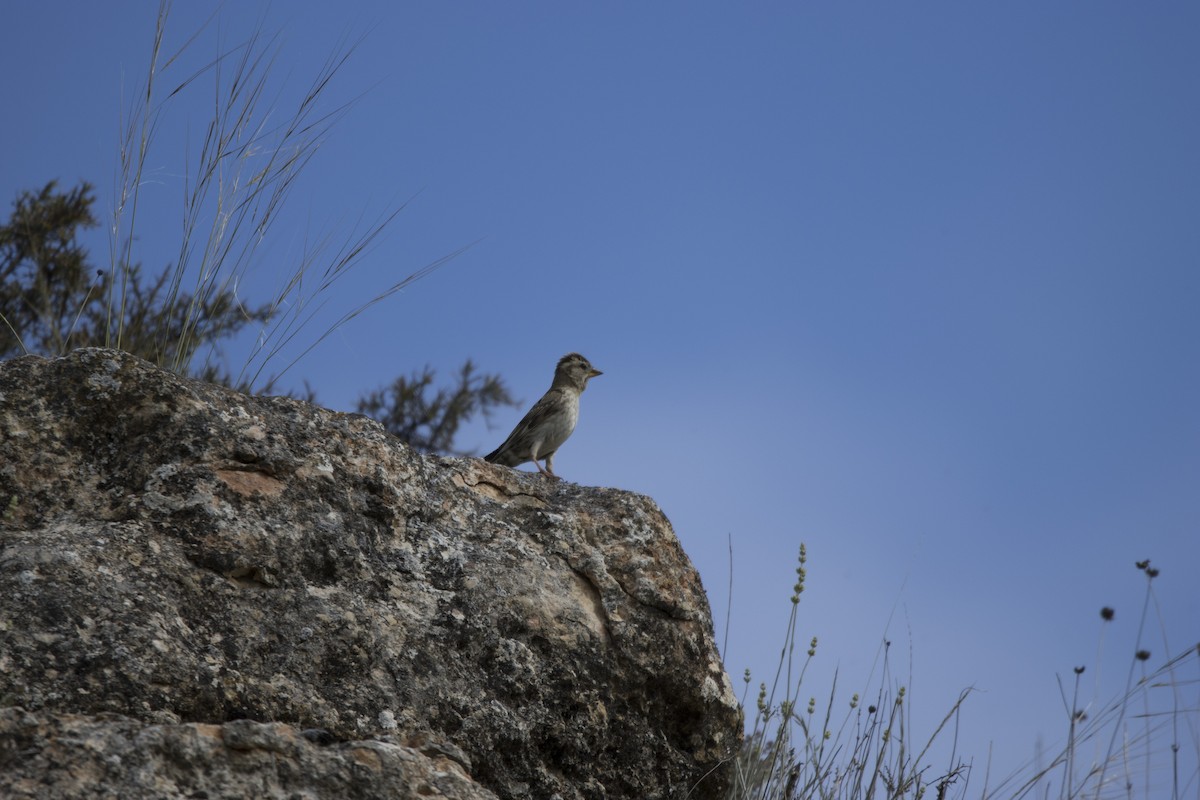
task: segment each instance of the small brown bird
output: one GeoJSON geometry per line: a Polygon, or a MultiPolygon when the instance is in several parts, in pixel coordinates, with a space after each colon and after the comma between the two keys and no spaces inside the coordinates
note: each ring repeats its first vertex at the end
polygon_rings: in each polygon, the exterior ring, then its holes
{"type": "Polygon", "coordinates": [[[552,469],[552,460],[557,450],[573,432],[578,420],[580,395],[585,389],[590,378],[598,376],[603,373],[593,368],[586,358],[577,353],[570,353],[560,359],[555,370],[552,386],[521,420],[505,441],[494,451],[485,457],[485,461],[511,467],[532,461],[540,472],[552,478],[557,478],[552,469]],[[546,461],[545,469],[539,462],[540,458],[546,461]]]}

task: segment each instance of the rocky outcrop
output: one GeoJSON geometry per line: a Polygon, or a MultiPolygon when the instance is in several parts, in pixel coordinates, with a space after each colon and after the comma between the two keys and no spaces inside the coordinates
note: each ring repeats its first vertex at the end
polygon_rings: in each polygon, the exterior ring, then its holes
{"type": "Polygon", "coordinates": [[[726,762],[740,743],[740,713],[713,643],[710,613],[700,581],[660,510],[647,497],[556,482],[476,460],[424,457],[389,436],[373,421],[282,398],[253,397],[175,376],[120,352],[92,349],[51,360],[25,356],[0,366],[0,796],[17,795],[33,786],[71,797],[71,782],[90,774],[114,796],[240,796],[243,784],[262,797],[368,797],[703,798],[723,795],[726,762]]]}

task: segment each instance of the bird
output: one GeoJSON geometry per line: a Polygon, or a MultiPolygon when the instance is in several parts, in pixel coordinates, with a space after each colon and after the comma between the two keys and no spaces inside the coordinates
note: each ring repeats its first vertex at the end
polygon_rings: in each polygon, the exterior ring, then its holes
{"type": "Polygon", "coordinates": [[[484,457],[486,461],[512,468],[532,460],[540,473],[557,480],[552,468],[553,456],[574,430],[578,420],[580,395],[586,388],[589,379],[604,374],[592,366],[586,358],[578,353],[569,353],[558,361],[551,387],[524,416],[503,443],[495,450],[484,457]],[[545,460],[545,469],[538,461],[545,460]]]}

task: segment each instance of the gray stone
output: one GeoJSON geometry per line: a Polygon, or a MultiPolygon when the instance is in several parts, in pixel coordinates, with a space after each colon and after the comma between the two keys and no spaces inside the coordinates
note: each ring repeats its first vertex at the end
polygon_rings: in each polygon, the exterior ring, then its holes
{"type": "Polygon", "coordinates": [[[69,797],[67,772],[103,771],[113,796],[238,796],[260,770],[263,797],[407,797],[405,786],[426,786],[446,797],[709,798],[723,796],[728,780],[725,765],[740,744],[741,715],[713,642],[710,611],[700,581],[662,512],[646,496],[557,482],[471,459],[425,457],[392,438],[374,421],[283,398],[253,397],[167,373],[121,352],[88,348],[58,359],[24,357],[0,364],[0,708],[0,795],[19,795],[21,781],[48,781],[69,797]],[[371,777],[356,783],[363,759],[370,761],[371,777]],[[444,790],[432,776],[451,775],[444,790]]]}

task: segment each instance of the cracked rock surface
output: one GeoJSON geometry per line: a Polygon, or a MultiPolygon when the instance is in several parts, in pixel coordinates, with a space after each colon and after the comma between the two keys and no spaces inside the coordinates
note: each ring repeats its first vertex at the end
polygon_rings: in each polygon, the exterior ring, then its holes
{"type": "Polygon", "coordinates": [[[714,645],[709,607],[697,575],[660,509],[643,495],[551,481],[476,460],[422,456],[386,434],[376,422],[288,399],[253,397],[172,375],[116,350],[86,349],[58,359],[24,357],[0,364],[0,796],[23,796],[21,786],[51,787],[36,797],[73,796],[67,784],[91,769],[113,797],[241,796],[239,780],[263,797],[716,798],[729,780],[723,766],[740,742],[740,712],[714,645]]]}

